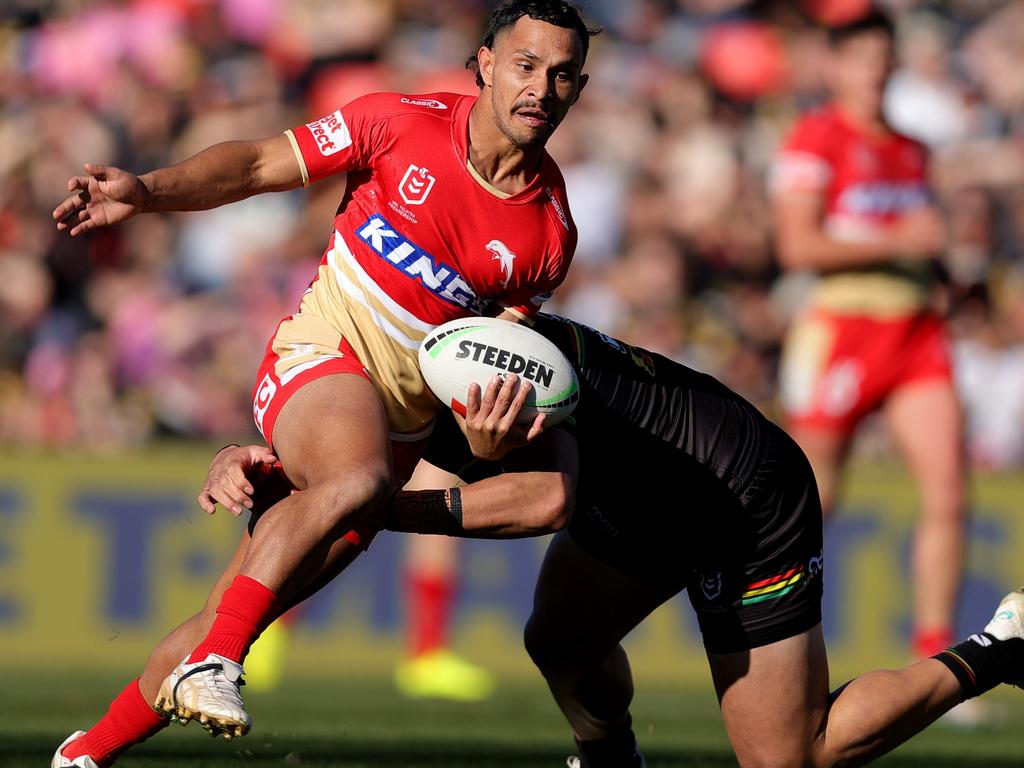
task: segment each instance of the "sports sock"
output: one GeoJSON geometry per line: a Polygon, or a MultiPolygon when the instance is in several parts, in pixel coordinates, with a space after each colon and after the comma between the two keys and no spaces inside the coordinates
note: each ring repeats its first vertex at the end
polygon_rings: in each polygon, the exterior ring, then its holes
{"type": "Polygon", "coordinates": [[[456,590],[453,576],[448,575],[422,574],[413,572],[408,575],[410,649],[413,657],[444,647],[447,641],[447,631],[456,590]]]}
{"type": "Polygon", "coordinates": [[[150,704],[143,697],[136,679],[129,683],[112,702],[106,714],[84,735],[63,748],[64,756],[72,760],[87,753],[100,767],[110,766],[119,754],[133,744],[144,741],[168,725],[168,719],[156,713],[150,704]]]}
{"type": "Polygon", "coordinates": [[[632,727],[632,722],[630,717],[624,724],[604,738],[586,741],[575,739],[579,750],[582,768],[640,768],[644,765],[632,727]]]}
{"type": "Polygon", "coordinates": [[[1012,637],[1002,641],[987,632],[973,635],[963,642],[953,646],[932,657],[941,662],[950,669],[960,682],[965,700],[980,695],[1002,683],[1015,684],[1024,679],[1024,638],[1012,637]]]}
{"type": "Polygon", "coordinates": [[[932,657],[954,644],[955,639],[951,628],[940,628],[942,629],[922,630],[918,629],[913,632],[911,640],[912,649],[916,658],[923,659],[932,657]]]}
{"type": "Polygon", "coordinates": [[[210,631],[189,657],[188,663],[194,663],[202,660],[211,653],[216,653],[238,663],[242,662],[251,645],[259,634],[277,615],[274,605],[276,597],[275,593],[257,581],[246,576],[237,575],[224,593],[216,611],[216,617],[210,631]]]}

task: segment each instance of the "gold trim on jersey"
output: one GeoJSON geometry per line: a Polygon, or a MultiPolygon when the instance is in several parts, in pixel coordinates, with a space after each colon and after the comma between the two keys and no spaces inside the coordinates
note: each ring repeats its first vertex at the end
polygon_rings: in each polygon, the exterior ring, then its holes
{"type": "Polygon", "coordinates": [[[292,130],[289,129],[284,132],[288,138],[299,165],[302,178],[302,186],[307,187],[310,181],[309,172],[295,136],[292,130]]]}
{"type": "Polygon", "coordinates": [[[391,338],[406,348],[418,350],[421,340],[436,326],[419,318],[404,308],[388,295],[359,264],[351,252],[340,233],[335,232],[334,246],[328,254],[328,261],[333,277],[343,292],[366,310],[372,317],[377,326],[386,330],[391,338]]]}
{"type": "Polygon", "coordinates": [[[917,313],[929,307],[930,297],[926,286],[907,277],[881,272],[866,272],[860,273],[844,272],[821,277],[811,293],[810,305],[834,313],[852,315],[867,315],[878,318],[888,318],[917,313]]]}
{"type": "Polygon", "coordinates": [[[466,167],[473,179],[479,183],[484,189],[499,199],[510,199],[514,194],[502,191],[491,184],[483,177],[467,157],[466,167]]]}
{"type": "Polygon", "coordinates": [[[300,312],[320,318],[349,343],[368,373],[382,399],[391,431],[413,439],[431,424],[440,405],[424,381],[418,365],[418,350],[421,340],[436,326],[417,317],[390,297],[358,263],[341,235],[337,232],[325,263],[320,265],[317,279],[303,297],[300,312]]]}

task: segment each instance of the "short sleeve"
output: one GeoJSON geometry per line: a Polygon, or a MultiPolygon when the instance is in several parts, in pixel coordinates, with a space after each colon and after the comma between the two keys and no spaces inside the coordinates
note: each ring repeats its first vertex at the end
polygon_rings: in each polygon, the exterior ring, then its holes
{"type": "Polygon", "coordinates": [[[827,188],[833,177],[833,167],[831,159],[831,151],[836,139],[828,121],[819,115],[809,115],[800,120],[786,139],[777,155],[770,171],[769,186],[774,195],[796,192],[820,192],[827,188]]]}
{"type": "Polygon", "coordinates": [[[553,295],[553,290],[542,293],[529,295],[515,295],[507,297],[501,304],[503,310],[512,313],[522,320],[531,321],[541,310],[543,306],[553,295]]]}
{"type": "Polygon", "coordinates": [[[302,169],[303,183],[307,184],[338,173],[369,168],[383,143],[386,121],[382,120],[383,94],[372,94],[354,100],[336,111],[317,120],[286,131],[302,169]]]}

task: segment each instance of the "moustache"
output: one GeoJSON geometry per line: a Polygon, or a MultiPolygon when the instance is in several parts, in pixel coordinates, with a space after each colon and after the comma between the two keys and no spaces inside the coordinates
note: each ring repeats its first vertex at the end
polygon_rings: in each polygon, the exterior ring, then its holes
{"type": "Polygon", "coordinates": [[[552,114],[538,103],[529,101],[521,101],[513,104],[511,111],[514,114],[522,111],[526,111],[538,113],[544,119],[550,121],[552,118],[552,114]]]}

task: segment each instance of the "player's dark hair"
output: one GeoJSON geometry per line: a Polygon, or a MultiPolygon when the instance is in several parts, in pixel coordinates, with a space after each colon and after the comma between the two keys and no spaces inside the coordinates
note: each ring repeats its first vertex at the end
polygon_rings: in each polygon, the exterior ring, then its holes
{"type": "MultiPolygon", "coordinates": [[[[532,19],[575,31],[581,42],[584,62],[589,48],[589,37],[602,33],[602,28],[589,28],[583,20],[579,8],[563,0],[506,0],[492,14],[481,45],[487,48],[493,48],[495,39],[501,32],[514,26],[521,17],[526,16],[532,19]]],[[[485,85],[480,72],[477,54],[473,53],[466,59],[466,68],[476,73],[476,84],[481,88],[485,85]]]]}
{"type": "Polygon", "coordinates": [[[850,39],[866,33],[883,32],[892,40],[895,36],[895,27],[892,19],[878,8],[873,8],[867,14],[840,25],[830,27],[828,31],[829,44],[833,49],[839,47],[850,39]]]}

